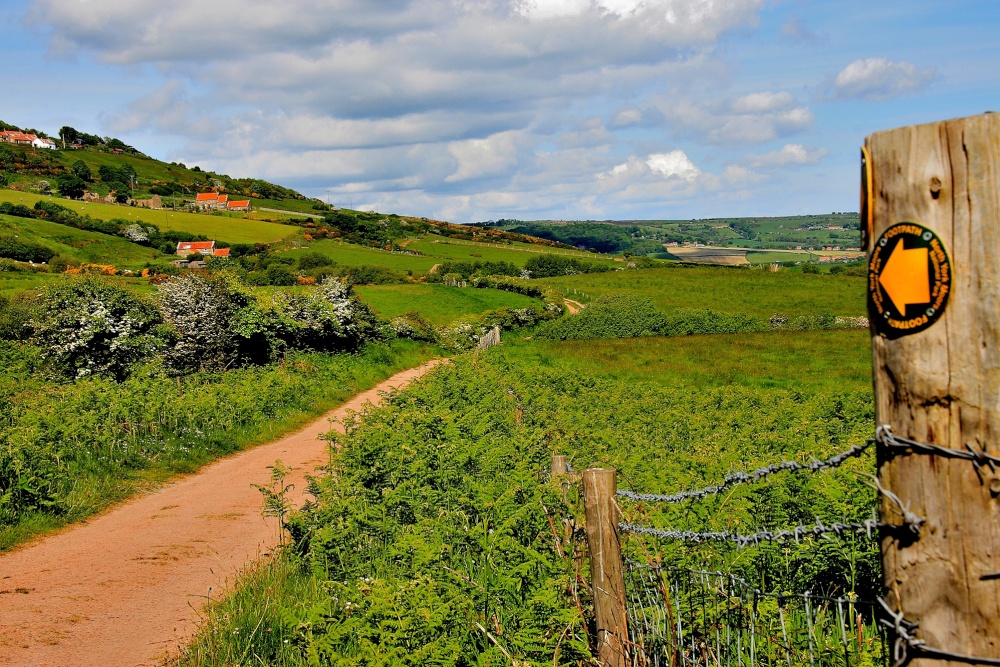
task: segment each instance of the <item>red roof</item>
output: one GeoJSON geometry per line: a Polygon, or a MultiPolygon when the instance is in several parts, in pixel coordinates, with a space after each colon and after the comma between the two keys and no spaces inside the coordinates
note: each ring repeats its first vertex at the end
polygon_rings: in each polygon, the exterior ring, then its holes
{"type": "Polygon", "coordinates": [[[178,242],[177,251],[187,250],[185,251],[197,252],[203,250],[214,250],[215,241],[208,241],[206,242],[178,242]]]}
{"type": "Polygon", "coordinates": [[[196,202],[211,201],[217,201],[219,197],[218,193],[199,193],[196,197],[196,202]]]}
{"type": "Polygon", "coordinates": [[[226,203],[228,200],[228,195],[223,194],[218,196],[218,203],[223,204],[221,203],[226,203]]]}
{"type": "Polygon", "coordinates": [[[230,248],[215,248],[213,254],[217,257],[229,257],[230,252],[230,248]]]}
{"type": "Polygon", "coordinates": [[[231,201],[227,203],[227,208],[250,207],[250,200],[242,200],[240,201],[231,201]]]}
{"type": "Polygon", "coordinates": [[[33,142],[37,137],[33,134],[29,134],[18,131],[4,131],[0,132],[0,136],[13,141],[24,141],[33,142]]]}

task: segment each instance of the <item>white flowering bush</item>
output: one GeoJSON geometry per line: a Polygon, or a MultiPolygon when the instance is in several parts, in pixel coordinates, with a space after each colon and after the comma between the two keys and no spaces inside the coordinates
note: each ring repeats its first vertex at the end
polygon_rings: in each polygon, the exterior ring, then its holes
{"type": "Polygon", "coordinates": [[[175,344],[164,353],[164,360],[170,368],[180,371],[202,368],[225,368],[237,362],[247,351],[247,340],[264,327],[249,314],[242,311],[253,306],[254,298],[234,277],[223,274],[207,277],[194,274],[173,277],[158,286],[157,298],[164,321],[171,326],[177,337],[175,344]]]}
{"type": "Polygon", "coordinates": [[[290,346],[302,349],[325,350],[353,349],[367,340],[377,337],[377,321],[372,311],[354,295],[350,283],[332,276],[325,279],[318,289],[312,291],[307,295],[298,295],[287,298],[282,314],[291,321],[287,341],[290,346]]]}
{"type": "Polygon", "coordinates": [[[121,232],[121,235],[133,242],[139,243],[148,242],[149,240],[149,235],[147,230],[138,224],[132,223],[124,227],[121,232]]]}
{"type": "Polygon", "coordinates": [[[32,342],[40,348],[42,356],[57,374],[70,379],[99,375],[123,380],[134,363],[156,352],[162,342],[156,327],[162,321],[155,306],[126,290],[95,277],[45,287],[40,291],[37,310],[29,325],[32,335],[32,342]]]}

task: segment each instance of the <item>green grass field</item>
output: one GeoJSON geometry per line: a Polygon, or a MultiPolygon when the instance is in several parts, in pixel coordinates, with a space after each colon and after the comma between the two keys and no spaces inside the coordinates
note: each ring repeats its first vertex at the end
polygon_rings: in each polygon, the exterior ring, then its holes
{"type": "Polygon", "coordinates": [[[357,286],[356,291],[379,315],[389,318],[410,311],[417,311],[431,323],[436,326],[444,325],[461,316],[481,313],[501,307],[521,308],[539,303],[534,299],[523,295],[499,290],[449,287],[439,284],[399,284],[401,285],[357,286]]]}
{"type": "Polygon", "coordinates": [[[539,254],[552,254],[573,257],[594,263],[615,264],[610,256],[566,249],[548,248],[523,243],[499,244],[479,243],[429,234],[406,244],[407,249],[415,250],[444,261],[506,261],[522,267],[532,257],[539,254]]]}
{"type": "Polygon", "coordinates": [[[59,204],[79,213],[106,220],[118,218],[153,224],[163,231],[179,231],[205,235],[211,238],[232,243],[271,243],[299,233],[300,228],[255,220],[248,220],[234,215],[213,215],[150,209],[98,203],[87,203],[56,197],[4,189],[0,189],[0,202],[10,202],[33,206],[36,201],[43,199],[59,204]]]}
{"type": "Polygon", "coordinates": [[[317,252],[330,258],[341,266],[351,266],[370,265],[384,267],[403,272],[423,273],[442,260],[432,257],[418,256],[372,248],[329,239],[303,242],[300,247],[280,251],[282,255],[296,258],[308,252],[317,252]]]}
{"type": "Polygon", "coordinates": [[[110,263],[120,268],[134,268],[163,255],[157,250],[135,244],[125,239],[96,232],[86,231],[47,221],[0,215],[0,234],[14,235],[22,240],[46,246],[60,254],[79,262],[98,263],[110,263]]]}
{"type": "Polygon", "coordinates": [[[708,308],[722,312],[740,312],[765,317],[778,313],[790,316],[811,315],[827,312],[840,316],[858,316],[865,315],[864,278],[847,276],[811,275],[788,271],[771,272],[760,270],[713,267],[678,267],[670,269],[652,269],[538,279],[543,283],[560,290],[571,298],[584,301],[607,294],[624,293],[650,297],[659,308],[668,311],[675,308],[708,308]]]}
{"type": "Polygon", "coordinates": [[[556,364],[573,367],[585,375],[611,377],[668,385],[687,383],[701,387],[738,385],[761,388],[802,389],[833,392],[841,390],[860,391],[871,388],[871,350],[869,332],[856,330],[798,332],[784,331],[732,335],[686,336],[634,339],[594,339],[578,341],[520,341],[508,344],[506,354],[522,356],[526,363],[544,367],[556,364]]]}

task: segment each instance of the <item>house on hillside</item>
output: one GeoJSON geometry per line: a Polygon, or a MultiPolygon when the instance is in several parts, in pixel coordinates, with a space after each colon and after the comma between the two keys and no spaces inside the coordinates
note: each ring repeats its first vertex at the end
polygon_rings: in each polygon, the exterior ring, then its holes
{"type": "Polygon", "coordinates": [[[53,150],[57,148],[56,144],[52,140],[32,134],[12,130],[0,131],[0,141],[7,143],[18,145],[32,146],[36,148],[49,149],[53,150]]]}
{"type": "Polygon", "coordinates": [[[32,143],[37,137],[32,134],[28,134],[18,131],[6,130],[1,132],[0,133],[0,141],[7,143],[18,145],[32,145],[32,143]]]}
{"type": "Polygon", "coordinates": [[[217,208],[218,204],[219,194],[214,192],[210,192],[206,193],[199,193],[196,195],[195,204],[198,208],[204,210],[217,208]]]}
{"type": "Polygon", "coordinates": [[[240,200],[236,201],[229,201],[226,205],[226,209],[230,211],[241,211],[248,212],[252,210],[251,204],[250,200],[240,200]]]}
{"type": "Polygon", "coordinates": [[[176,250],[176,255],[182,257],[186,257],[191,254],[198,253],[205,256],[222,257],[229,257],[230,252],[230,248],[215,248],[216,241],[211,241],[201,242],[193,241],[191,242],[178,242],[176,250]]]}

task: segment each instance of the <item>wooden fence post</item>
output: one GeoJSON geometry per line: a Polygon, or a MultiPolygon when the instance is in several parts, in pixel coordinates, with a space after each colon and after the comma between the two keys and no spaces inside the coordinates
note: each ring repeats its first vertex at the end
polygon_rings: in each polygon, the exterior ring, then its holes
{"type": "MultiPolygon", "coordinates": [[[[966,450],[966,445],[1000,455],[1000,114],[985,115],[877,132],[865,139],[868,186],[862,183],[862,237],[869,259],[869,297],[877,425],[888,424],[895,435],[948,448],[966,450]]],[[[880,446],[877,453],[880,482],[926,521],[917,539],[908,539],[904,531],[883,531],[881,544],[887,602],[920,626],[915,635],[933,648],[980,657],[1000,658],[1000,472],[974,466],[970,461],[889,450],[880,446]]],[[[901,524],[896,505],[883,496],[880,511],[883,523],[901,524]]],[[[914,667],[937,667],[961,664],[944,660],[917,659],[914,667]]]]}
{"type": "Polygon", "coordinates": [[[553,455],[552,457],[550,474],[553,478],[557,476],[567,474],[568,470],[565,455],[553,455]]]}
{"type": "Polygon", "coordinates": [[[616,469],[586,469],[582,475],[587,538],[589,550],[598,647],[598,657],[601,667],[625,667],[627,663],[626,644],[628,639],[623,568],[620,544],[619,523],[619,513],[616,497],[616,469]]]}

